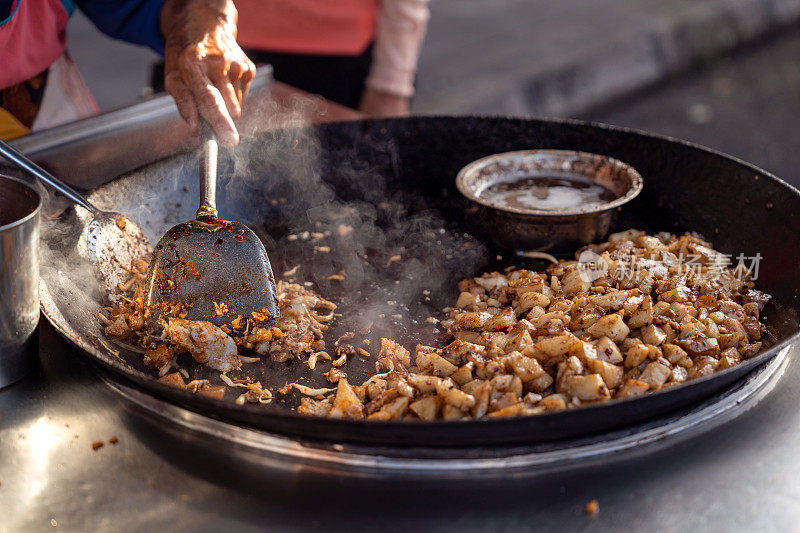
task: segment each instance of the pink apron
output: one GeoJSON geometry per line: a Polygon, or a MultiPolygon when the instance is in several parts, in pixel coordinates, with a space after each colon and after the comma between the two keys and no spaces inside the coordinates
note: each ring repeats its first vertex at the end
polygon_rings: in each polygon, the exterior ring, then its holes
{"type": "Polygon", "coordinates": [[[17,0],[12,8],[10,19],[0,26],[0,87],[4,88],[24,81],[44,71],[65,51],[66,29],[69,15],[60,0],[17,0]]]}
{"type": "Polygon", "coordinates": [[[49,68],[48,79],[32,130],[40,130],[98,113],[98,108],[73,62],[65,52],[66,27],[70,14],[60,0],[18,0],[13,4],[10,16],[0,26],[0,88],[10,87],[33,77],[49,68]]]}

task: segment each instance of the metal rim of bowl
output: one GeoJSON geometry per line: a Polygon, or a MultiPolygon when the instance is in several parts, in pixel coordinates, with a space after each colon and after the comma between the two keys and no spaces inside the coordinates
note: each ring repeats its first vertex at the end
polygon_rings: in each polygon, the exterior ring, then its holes
{"type": "Polygon", "coordinates": [[[456,179],[456,188],[468,199],[483,206],[500,211],[526,215],[552,217],[576,216],[607,211],[622,206],[638,196],[643,188],[643,179],[637,170],[629,164],[608,156],[587,152],[568,150],[544,149],[533,149],[504,152],[490,155],[476,160],[463,167],[458,173],[456,179]],[[625,194],[611,201],[587,208],[568,210],[556,210],[526,209],[497,205],[480,198],[473,189],[465,184],[467,176],[490,163],[502,158],[514,156],[534,156],[542,154],[551,155],[566,155],[593,160],[601,159],[616,167],[623,169],[631,177],[631,185],[625,194]]]}
{"type": "Polygon", "coordinates": [[[42,196],[33,186],[18,178],[0,174],[0,181],[7,180],[21,185],[31,191],[36,199],[36,204],[33,210],[27,215],[6,225],[0,225],[0,232],[3,232],[24,224],[39,214],[43,204],[43,200],[42,196]]]}

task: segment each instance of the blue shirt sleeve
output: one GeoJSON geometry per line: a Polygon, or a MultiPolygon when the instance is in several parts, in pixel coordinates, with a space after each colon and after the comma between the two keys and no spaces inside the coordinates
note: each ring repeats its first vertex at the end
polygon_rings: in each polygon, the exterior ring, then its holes
{"type": "Polygon", "coordinates": [[[75,0],[81,10],[95,25],[99,30],[111,37],[132,43],[147,46],[163,56],[164,50],[164,39],[160,31],[159,16],[164,0],[75,0]]]}

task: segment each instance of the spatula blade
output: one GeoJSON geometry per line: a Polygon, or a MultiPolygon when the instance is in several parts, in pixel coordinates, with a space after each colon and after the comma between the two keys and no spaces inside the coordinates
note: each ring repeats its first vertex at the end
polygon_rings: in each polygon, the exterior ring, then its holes
{"type": "Polygon", "coordinates": [[[274,324],[279,315],[277,296],[272,268],[265,249],[259,238],[246,226],[237,222],[218,221],[208,223],[197,219],[174,227],[166,233],[155,247],[148,274],[145,305],[150,311],[150,320],[157,320],[170,305],[178,302],[183,303],[185,314],[180,318],[209,321],[218,326],[228,325],[240,315],[243,319],[255,319],[268,326],[274,324]]]}

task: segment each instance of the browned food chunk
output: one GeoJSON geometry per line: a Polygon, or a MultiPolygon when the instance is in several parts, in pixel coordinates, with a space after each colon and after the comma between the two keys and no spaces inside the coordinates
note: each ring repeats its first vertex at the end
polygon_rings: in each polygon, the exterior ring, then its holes
{"type": "Polygon", "coordinates": [[[346,379],[340,379],[338,382],[337,390],[329,416],[335,418],[344,418],[359,419],[364,417],[364,407],[361,401],[351,386],[346,379]]]}
{"type": "Polygon", "coordinates": [[[159,344],[145,350],[143,360],[146,365],[152,368],[160,369],[170,362],[173,357],[173,353],[169,344],[159,344]]]}
{"type": "Polygon", "coordinates": [[[186,383],[180,373],[176,372],[172,372],[174,373],[167,374],[160,378],[159,379],[160,382],[182,389],[186,387],[186,383]]]}

